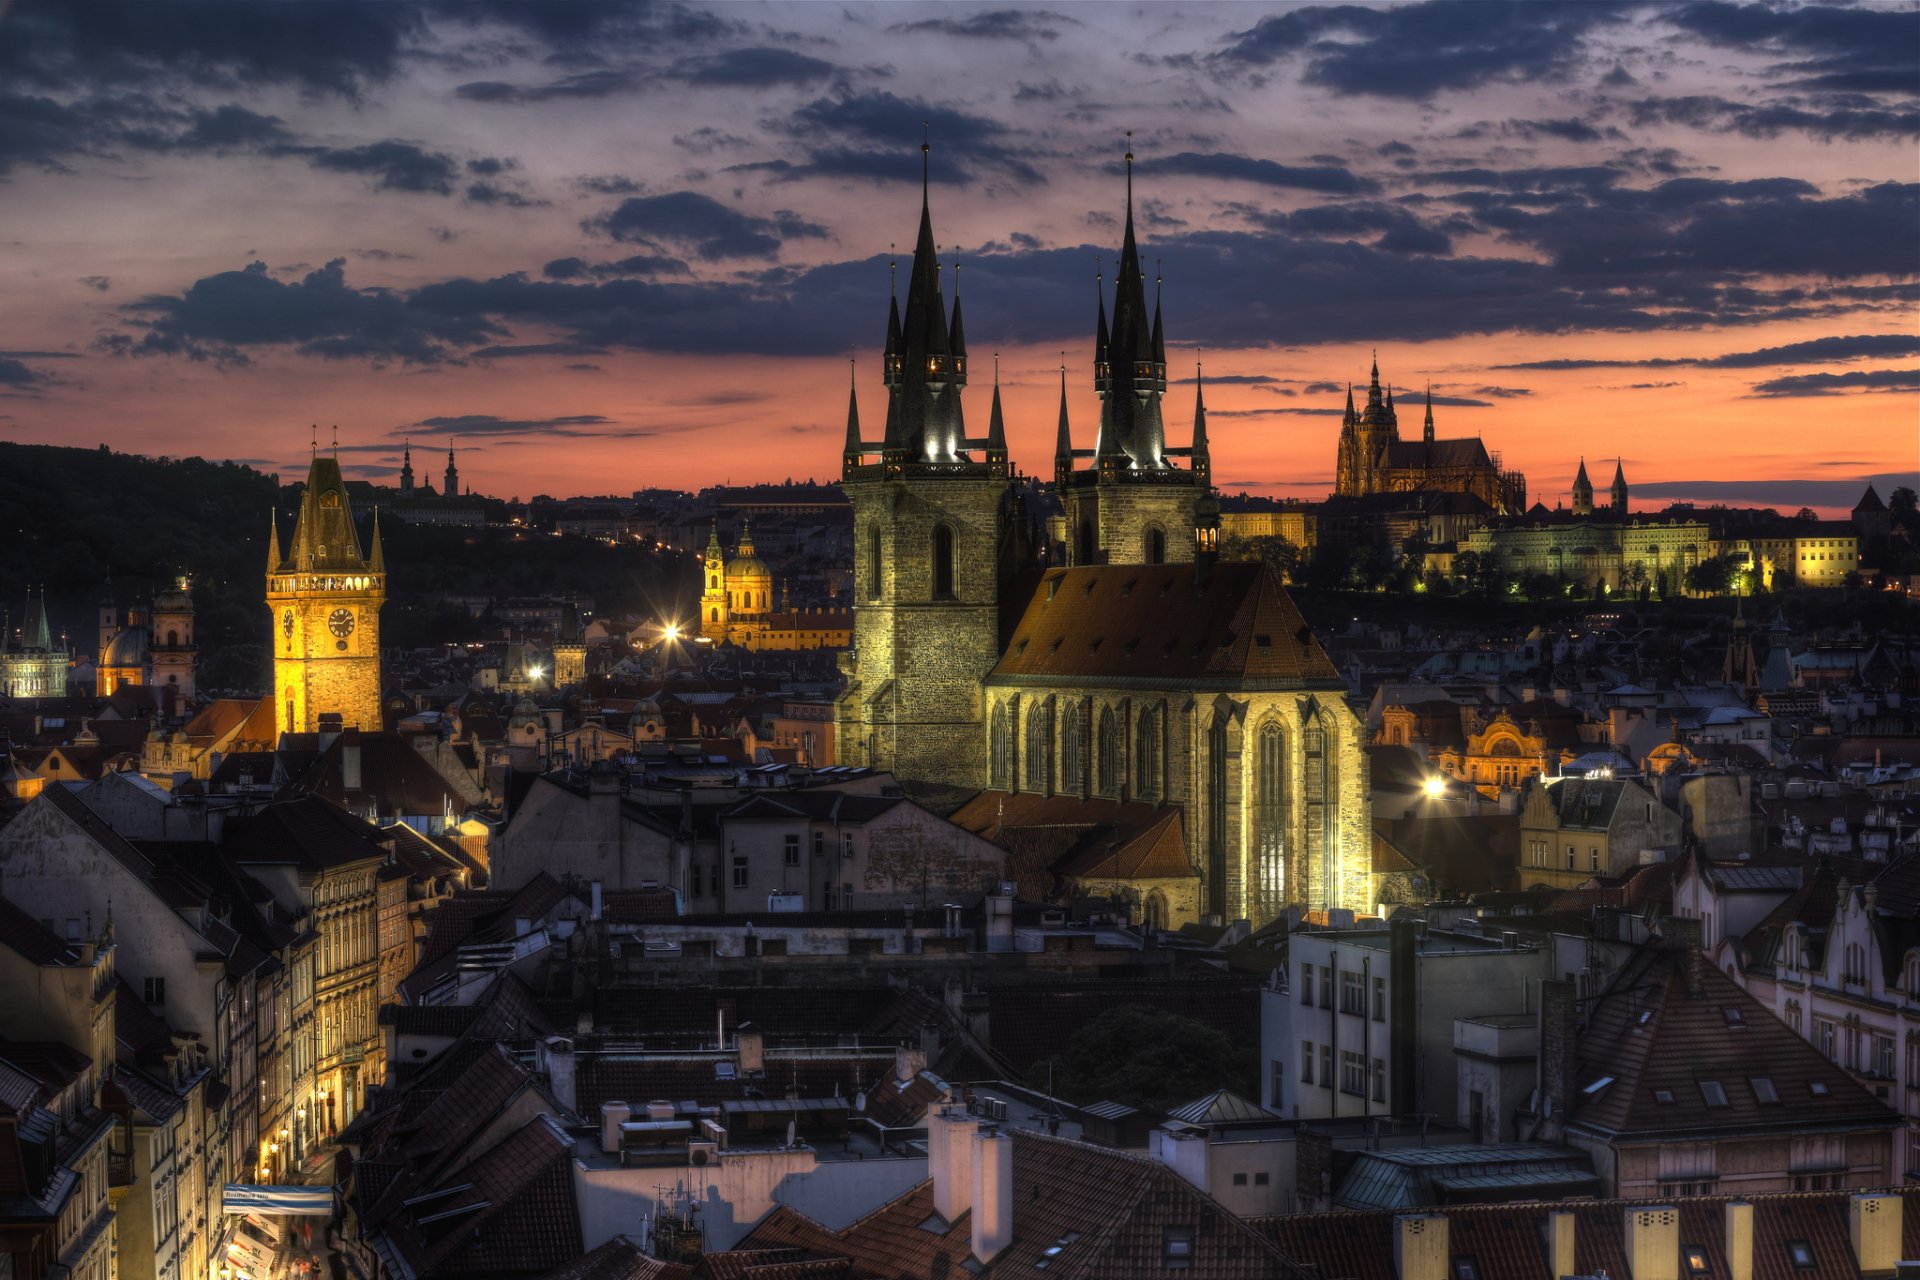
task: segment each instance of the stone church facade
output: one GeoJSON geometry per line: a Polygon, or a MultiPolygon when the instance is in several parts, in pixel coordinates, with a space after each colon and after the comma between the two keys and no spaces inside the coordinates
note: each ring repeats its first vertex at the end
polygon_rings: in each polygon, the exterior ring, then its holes
{"type": "MultiPolygon", "coordinates": [[[[989,832],[1005,798],[1039,794],[1068,801],[1066,820],[1097,833],[1106,815],[1144,804],[1178,812],[1193,892],[1172,894],[1202,916],[1267,922],[1291,907],[1369,909],[1370,850],[1367,764],[1362,726],[1346,701],[1347,688],[1278,579],[1265,565],[1218,563],[1218,527],[1202,394],[1197,392],[1191,446],[1168,447],[1161,406],[1168,381],[1160,304],[1148,311],[1132,217],[1130,159],[1128,207],[1110,328],[1103,290],[1093,380],[1102,404],[1094,449],[1073,449],[1064,373],[1054,477],[1067,510],[1067,545],[1040,553],[1011,477],[997,377],[985,435],[969,436],[961,403],[969,372],[960,300],[946,303],[925,192],[905,303],[890,306],[883,366],[887,421],[879,441],[863,435],[856,396],[849,404],[842,482],[855,514],[854,649],[842,660],[847,682],[836,712],[839,758],[947,790],[989,832]]],[[[1165,859],[1156,864],[1155,901],[1168,901],[1165,859]]]]}

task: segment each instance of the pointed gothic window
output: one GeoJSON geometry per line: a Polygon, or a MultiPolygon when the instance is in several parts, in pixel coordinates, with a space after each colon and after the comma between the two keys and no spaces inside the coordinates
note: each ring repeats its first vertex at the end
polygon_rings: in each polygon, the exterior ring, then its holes
{"type": "Polygon", "coordinates": [[[943,523],[935,525],[932,535],[932,597],[937,600],[950,600],[955,598],[954,532],[951,526],[943,523]]]}
{"type": "Polygon", "coordinates": [[[1145,534],[1145,562],[1150,565],[1158,565],[1166,562],[1166,534],[1158,525],[1147,527],[1145,534]]]}
{"type": "Polygon", "coordinates": [[[1082,788],[1085,751],[1085,719],[1081,707],[1070,704],[1063,709],[1061,720],[1061,788],[1067,792],[1078,792],[1082,788]]]}
{"type": "Polygon", "coordinates": [[[878,521],[869,525],[868,550],[868,571],[867,594],[869,599],[879,599],[881,595],[882,577],[882,535],[878,521]]]}
{"type": "Polygon", "coordinates": [[[1227,830],[1227,766],[1228,742],[1227,715],[1223,712],[1216,714],[1208,736],[1206,771],[1206,805],[1207,823],[1205,892],[1208,912],[1224,921],[1227,917],[1228,903],[1226,878],[1228,853],[1227,830]]]}
{"type": "Polygon", "coordinates": [[[1009,768],[1012,741],[1008,705],[1002,702],[996,708],[993,715],[990,739],[990,771],[993,786],[1004,789],[1008,788],[1012,781],[1009,768]]]}
{"type": "Polygon", "coordinates": [[[1091,565],[1095,559],[1095,530],[1091,519],[1085,519],[1080,523],[1078,535],[1078,546],[1074,562],[1079,565],[1091,565]]]}
{"type": "Polygon", "coordinates": [[[1110,706],[1101,710],[1098,731],[1098,790],[1105,795],[1117,795],[1121,787],[1122,753],[1121,744],[1121,730],[1110,706]]]}
{"type": "Polygon", "coordinates": [[[1029,712],[1024,743],[1024,781],[1027,790],[1044,793],[1049,789],[1050,773],[1048,715],[1037,705],[1029,712]]]}
{"type": "Polygon", "coordinates": [[[1157,715],[1153,709],[1147,709],[1140,715],[1135,745],[1134,794],[1141,799],[1154,800],[1159,798],[1159,741],[1160,733],[1157,715]]]}
{"type": "Polygon", "coordinates": [[[1261,730],[1256,760],[1255,799],[1255,853],[1259,878],[1257,887],[1261,916],[1270,921],[1283,911],[1285,903],[1285,870],[1287,797],[1286,792],[1285,738],[1279,725],[1270,723],[1261,730]]]}

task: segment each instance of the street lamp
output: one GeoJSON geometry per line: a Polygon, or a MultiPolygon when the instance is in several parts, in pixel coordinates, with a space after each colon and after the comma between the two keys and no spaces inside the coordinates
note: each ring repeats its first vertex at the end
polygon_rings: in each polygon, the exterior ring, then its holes
{"type": "Polygon", "coordinates": [[[1429,798],[1438,798],[1444,795],[1447,789],[1447,781],[1442,775],[1432,775],[1425,779],[1423,786],[1424,794],[1429,798]]]}

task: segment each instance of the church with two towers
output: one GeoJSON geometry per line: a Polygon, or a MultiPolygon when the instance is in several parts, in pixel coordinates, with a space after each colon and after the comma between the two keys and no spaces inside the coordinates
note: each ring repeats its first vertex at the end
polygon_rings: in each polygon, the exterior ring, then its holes
{"type": "Polygon", "coordinates": [[[1140,857],[1125,865],[1083,849],[1083,877],[1134,901],[1136,918],[1166,927],[1202,918],[1263,924],[1292,907],[1370,909],[1371,837],[1363,727],[1346,702],[1346,686],[1273,570],[1261,563],[1221,563],[1203,390],[1197,388],[1189,446],[1168,444],[1166,340],[1159,298],[1149,310],[1133,218],[1129,154],[1126,221],[1110,311],[1102,288],[1094,329],[1093,386],[1100,407],[1092,448],[1075,448],[1063,370],[1054,477],[1066,513],[1067,545],[1041,553],[1013,479],[997,372],[984,435],[970,434],[963,407],[970,372],[960,302],[946,303],[926,184],[905,300],[890,303],[883,354],[884,429],[876,440],[863,432],[856,392],[850,400],[841,479],[855,518],[854,639],[836,717],[840,761],[889,771],[930,793],[966,798],[954,819],[987,832],[1014,813],[1045,813],[1052,826],[1105,830],[1119,823],[1155,833],[1140,857]]]}

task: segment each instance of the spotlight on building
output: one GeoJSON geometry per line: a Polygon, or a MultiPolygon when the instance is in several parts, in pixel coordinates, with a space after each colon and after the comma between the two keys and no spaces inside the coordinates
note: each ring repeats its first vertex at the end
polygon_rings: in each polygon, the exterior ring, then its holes
{"type": "Polygon", "coordinates": [[[679,641],[681,637],[681,628],[677,622],[666,622],[661,625],[662,638],[667,642],[671,643],[679,641]]]}
{"type": "Polygon", "coordinates": [[[1425,780],[1423,786],[1424,794],[1430,798],[1437,798],[1445,795],[1447,788],[1447,780],[1439,775],[1432,775],[1425,780]]]}

